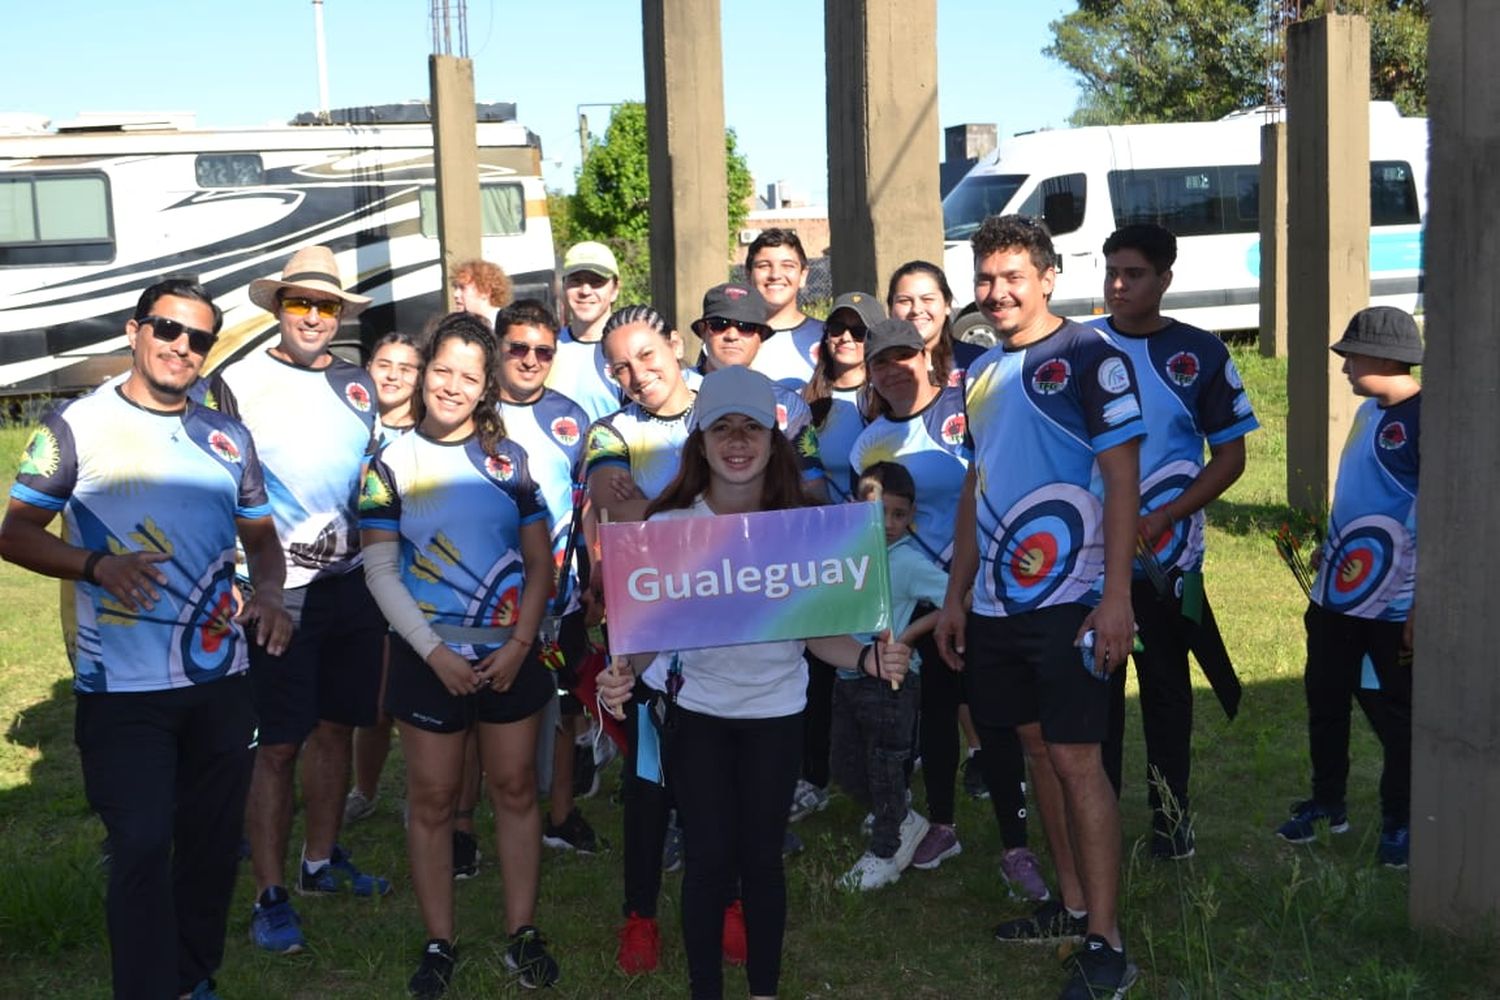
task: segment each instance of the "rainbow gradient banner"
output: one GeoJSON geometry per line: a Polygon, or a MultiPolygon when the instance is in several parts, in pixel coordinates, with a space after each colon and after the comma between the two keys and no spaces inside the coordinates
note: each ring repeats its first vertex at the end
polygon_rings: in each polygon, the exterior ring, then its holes
{"type": "Polygon", "coordinates": [[[881,631],[890,626],[891,606],[889,571],[881,505],[862,502],[748,514],[602,524],[599,531],[611,653],[654,652],[881,631]]]}

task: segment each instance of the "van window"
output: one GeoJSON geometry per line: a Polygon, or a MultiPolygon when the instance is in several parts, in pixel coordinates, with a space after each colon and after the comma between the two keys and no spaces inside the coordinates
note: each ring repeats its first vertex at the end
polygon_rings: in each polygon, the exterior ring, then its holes
{"type": "Polygon", "coordinates": [[[988,216],[1000,213],[1027,179],[1027,174],[979,175],[971,173],[961,180],[942,201],[944,236],[946,240],[964,240],[972,236],[988,216]]]}
{"type": "MultiPolygon", "coordinates": [[[[525,231],[525,200],[522,186],[514,183],[481,184],[480,193],[481,235],[485,237],[519,235],[525,231]]],[[[436,239],[438,226],[435,188],[425,186],[420,193],[420,221],[422,236],[436,239]]]]}
{"type": "Polygon", "coordinates": [[[101,173],[49,173],[0,177],[0,267],[58,263],[103,263],[114,258],[108,179],[101,173]]]}
{"type": "Polygon", "coordinates": [[[1412,169],[1409,163],[1398,161],[1375,161],[1370,164],[1371,187],[1371,199],[1370,212],[1372,226],[1417,224],[1421,221],[1412,169]]]}
{"type": "Polygon", "coordinates": [[[199,154],[195,161],[195,175],[198,186],[202,188],[223,188],[257,186],[264,184],[265,177],[261,155],[253,153],[231,153],[227,154],[199,154]]]}
{"type": "Polygon", "coordinates": [[[1049,178],[1040,183],[1018,209],[1019,214],[1043,221],[1052,235],[1057,236],[1073,232],[1082,227],[1086,198],[1086,175],[1079,173],[1049,178]]]}
{"type": "Polygon", "coordinates": [[[1251,199],[1243,178],[1258,171],[1258,166],[1199,166],[1110,172],[1109,179],[1116,226],[1153,222],[1170,230],[1179,237],[1253,231],[1258,228],[1258,213],[1249,211],[1252,201],[1258,204],[1258,179],[1255,185],[1256,195],[1251,199]]]}

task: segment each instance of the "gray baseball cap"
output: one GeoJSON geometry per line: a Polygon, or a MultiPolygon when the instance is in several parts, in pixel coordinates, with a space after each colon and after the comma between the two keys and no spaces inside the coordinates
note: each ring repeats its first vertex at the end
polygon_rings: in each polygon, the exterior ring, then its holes
{"type": "Polygon", "coordinates": [[[731,414],[741,414],[752,418],[765,427],[774,429],[778,426],[776,402],[773,384],[766,376],[747,367],[737,365],[716,370],[705,376],[698,390],[691,419],[691,429],[706,429],[721,417],[731,414]]]}
{"type": "Polygon", "coordinates": [[[1388,359],[1414,365],[1422,364],[1423,345],[1416,323],[1411,315],[1395,307],[1377,306],[1361,310],[1350,320],[1341,340],[1331,346],[1330,350],[1342,356],[1352,354],[1388,359]]]}

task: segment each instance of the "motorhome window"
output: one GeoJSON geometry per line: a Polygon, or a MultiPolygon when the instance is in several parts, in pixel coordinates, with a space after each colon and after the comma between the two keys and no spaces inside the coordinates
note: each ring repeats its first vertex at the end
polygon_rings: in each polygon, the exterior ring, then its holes
{"type": "Polygon", "coordinates": [[[1027,179],[1027,175],[1004,174],[978,175],[972,173],[960,181],[942,201],[945,240],[964,240],[972,236],[988,216],[1001,213],[1027,179]]]}
{"type": "Polygon", "coordinates": [[[1166,227],[1179,237],[1255,231],[1258,227],[1258,178],[1251,187],[1247,177],[1259,170],[1255,165],[1238,166],[1200,166],[1111,172],[1109,176],[1116,226],[1141,223],[1154,223],[1166,227]]]}
{"type": "MultiPolygon", "coordinates": [[[[510,183],[481,184],[480,199],[482,237],[519,235],[525,231],[525,207],[524,192],[521,185],[510,183]]],[[[436,188],[426,187],[419,192],[421,233],[428,238],[437,238],[436,188]]]]}
{"type": "Polygon", "coordinates": [[[108,182],[103,174],[33,174],[0,178],[0,267],[56,263],[84,263],[112,261],[114,254],[108,182]]]}
{"type": "Polygon", "coordinates": [[[1086,199],[1086,175],[1079,173],[1049,178],[1041,181],[1018,209],[1019,214],[1042,220],[1053,237],[1077,231],[1082,226],[1086,199]]]}
{"type": "Polygon", "coordinates": [[[233,153],[229,154],[199,154],[195,161],[195,173],[198,186],[202,188],[225,188],[259,186],[265,183],[265,174],[261,156],[253,153],[233,153]]]}
{"type": "Polygon", "coordinates": [[[1409,163],[1398,161],[1375,161],[1370,164],[1371,187],[1371,200],[1370,213],[1372,226],[1419,224],[1420,216],[1412,169],[1409,163]]]}

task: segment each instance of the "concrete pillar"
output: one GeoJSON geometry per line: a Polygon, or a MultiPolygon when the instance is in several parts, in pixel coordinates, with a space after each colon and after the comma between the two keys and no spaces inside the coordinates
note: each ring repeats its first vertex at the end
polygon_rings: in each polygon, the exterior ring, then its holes
{"type": "MultiPolygon", "coordinates": [[[[917,257],[941,264],[943,248],[937,152],[940,142],[937,99],[936,0],[825,0],[829,214],[833,287],[836,293],[859,288],[880,294],[889,275],[898,265],[917,257]]],[[[969,275],[950,275],[950,281],[967,282],[969,275]]]]}
{"type": "Polygon", "coordinates": [[[1287,357],[1287,186],[1286,123],[1278,122],[1262,125],[1259,197],[1260,240],[1259,349],[1262,357],[1287,357]]]}
{"type": "Polygon", "coordinates": [[[1500,141],[1500,72],[1492,55],[1500,44],[1500,6],[1489,0],[1453,0],[1432,6],[1429,93],[1431,143],[1426,251],[1426,349],[1423,385],[1414,705],[1410,914],[1414,924],[1476,936],[1500,913],[1500,855],[1495,851],[1500,809],[1500,678],[1488,626],[1500,578],[1500,453],[1494,446],[1494,428],[1500,425],[1500,283],[1500,247],[1493,235],[1500,227],[1500,191],[1493,182],[1492,167],[1500,141]]]}
{"type": "Polygon", "coordinates": [[[1288,239],[1287,252],[1288,304],[1288,502],[1297,509],[1320,514],[1329,502],[1340,452],[1358,402],[1340,372],[1341,361],[1327,349],[1338,339],[1352,314],[1369,303],[1369,31],[1367,19],[1357,15],[1331,15],[1291,24],[1287,32],[1288,66],[1288,239]]]}
{"type": "Polygon", "coordinates": [[[653,301],[689,343],[688,358],[696,357],[698,344],[687,325],[698,317],[704,291],[728,278],[728,211],[719,0],[642,0],[651,210],[650,247],[653,301]]]}
{"type": "Polygon", "coordinates": [[[451,281],[452,268],[460,261],[481,257],[481,225],[473,64],[470,59],[434,54],[429,57],[438,228],[445,301],[449,311],[453,308],[451,281]]]}

